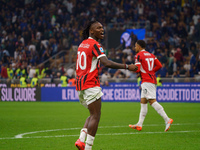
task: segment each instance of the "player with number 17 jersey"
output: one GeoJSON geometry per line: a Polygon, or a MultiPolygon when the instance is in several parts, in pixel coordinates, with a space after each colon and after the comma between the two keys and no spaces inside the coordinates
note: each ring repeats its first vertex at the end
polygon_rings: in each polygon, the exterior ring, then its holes
{"type": "Polygon", "coordinates": [[[148,52],[143,49],[144,50],[142,50],[138,53],[137,54],[135,57],[135,65],[139,66],[138,67],[138,70],[135,72],[139,72],[141,76],[141,79],[142,83],[145,82],[154,83],[152,84],[157,84],[155,72],[159,70],[162,66],[162,65],[158,59],[152,54],[148,52]]]}
{"type": "Polygon", "coordinates": [[[76,69],[76,90],[79,91],[94,87],[98,86],[99,87],[100,87],[100,83],[98,75],[98,70],[100,66],[99,58],[103,56],[105,56],[104,51],[100,44],[95,40],[93,38],[89,37],[89,38],[85,40],[79,45],[77,54],[76,69]]]}

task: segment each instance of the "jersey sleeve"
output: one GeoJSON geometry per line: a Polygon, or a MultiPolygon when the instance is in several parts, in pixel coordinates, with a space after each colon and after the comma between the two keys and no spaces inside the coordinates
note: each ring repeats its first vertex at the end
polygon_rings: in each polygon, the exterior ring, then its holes
{"type": "Polygon", "coordinates": [[[140,59],[140,55],[136,55],[135,58],[135,65],[139,68],[134,72],[139,72],[140,70],[141,64],[140,59]]]}
{"type": "Polygon", "coordinates": [[[107,56],[104,54],[104,51],[102,47],[101,48],[100,44],[94,44],[94,50],[93,48],[92,53],[96,58],[97,56],[97,60],[98,59],[103,56],[107,56]]]}
{"type": "Polygon", "coordinates": [[[154,63],[155,67],[154,67],[153,71],[156,72],[162,67],[162,65],[158,59],[156,57],[154,62],[156,63],[154,63]]]}

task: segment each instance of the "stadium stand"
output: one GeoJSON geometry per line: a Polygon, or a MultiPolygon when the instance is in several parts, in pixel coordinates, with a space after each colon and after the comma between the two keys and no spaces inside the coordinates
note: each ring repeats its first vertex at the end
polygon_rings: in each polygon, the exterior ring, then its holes
{"type": "MultiPolygon", "coordinates": [[[[190,81],[195,81],[200,80],[200,6],[199,1],[191,0],[174,0],[170,1],[166,0],[162,1],[146,0],[117,0],[113,1],[109,0],[97,0],[93,1],[81,0],[28,0],[9,0],[0,0],[0,64],[1,82],[7,82],[9,75],[6,75],[6,69],[8,74],[10,73],[8,68],[11,64],[14,76],[9,82],[14,83],[19,79],[21,75],[25,73],[28,79],[31,79],[30,70],[34,68],[44,83],[52,82],[58,80],[59,76],[76,61],[76,50],[82,39],[81,32],[84,26],[88,21],[96,19],[104,25],[106,31],[113,30],[124,30],[127,28],[146,28],[145,40],[147,44],[147,50],[155,54],[159,60],[163,63],[165,68],[158,72],[162,75],[163,81],[168,81],[175,78],[180,78],[180,81],[185,81],[186,77],[190,81]],[[42,75],[42,70],[45,73],[42,75]]],[[[106,41],[103,41],[103,45],[107,51],[108,58],[117,61],[121,61],[125,63],[134,63],[134,54],[135,56],[134,45],[138,37],[131,35],[132,42],[130,47],[125,47],[123,44],[116,48],[107,49],[106,45],[106,41]]],[[[126,74],[120,73],[115,74],[118,70],[108,70],[111,76],[111,80],[131,79],[137,76],[131,73],[127,78],[126,74]]],[[[102,68],[100,74],[103,74],[107,68],[102,68]]]]}

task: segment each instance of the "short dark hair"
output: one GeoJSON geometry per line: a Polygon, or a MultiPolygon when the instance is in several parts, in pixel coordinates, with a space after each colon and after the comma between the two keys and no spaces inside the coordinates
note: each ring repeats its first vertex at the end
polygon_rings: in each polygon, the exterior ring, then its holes
{"type": "Polygon", "coordinates": [[[139,44],[141,48],[146,48],[146,44],[144,40],[138,40],[137,42],[138,46],[139,44]]]}
{"type": "Polygon", "coordinates": [[[83,38],[84,40],[88,38],[89,36],[89,32],[91,25],[99,21],[94,20],[96,21],[90,21],[86,27],[83,31],[83,34],[82,32],[83,38]]]}

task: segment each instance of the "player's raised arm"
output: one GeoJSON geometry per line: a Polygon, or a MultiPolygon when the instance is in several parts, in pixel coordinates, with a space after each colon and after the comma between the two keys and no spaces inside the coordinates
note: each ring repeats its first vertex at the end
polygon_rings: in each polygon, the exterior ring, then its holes
{"type": "Polygon", "coordinates": [[[101,63],[106,67],[116,69],[129,69],[131,71],[136,71],[137,70],[137,66],[133,64],[130,65],[126,64],[122,64],[114,62],[115,61],[108,60],[106,56],[103,56],[99,58],[101,63]]]}

